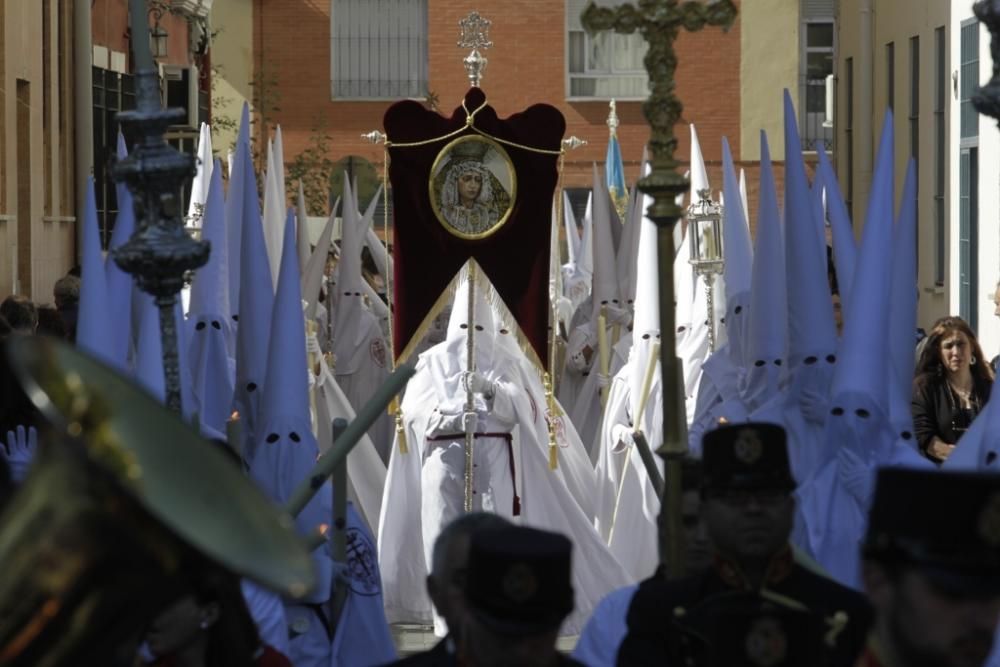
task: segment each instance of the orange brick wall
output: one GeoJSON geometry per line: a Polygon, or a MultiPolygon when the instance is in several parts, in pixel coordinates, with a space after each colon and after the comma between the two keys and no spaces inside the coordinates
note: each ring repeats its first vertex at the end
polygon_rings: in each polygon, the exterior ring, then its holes
{"type": "MultiPolygon", "coordinates": [[[[274,118],[282,127],[286,163],[308,146],[310,133],[317,119],[323,118],[333,139],[334,160],[353,153],[380,165],[383,150],[359,139],[360,134],[381,127],[381,118],[389,103],[330,101],[329,48],[330,0],[254,0],[254,68],[277,76],[281,108],[274,118]]],[[[507,116],[533,103],[544,102],[557,106],[567,118],[567,134],[587,139],[591,144],[567,156],[565,184],[570,187],[589,187],[591,161],[603,162],[607,138],[608,102],[567,102],[565,98],[565,4],[557,0],[482,0],[474,7],[494,23],[490,34],[495,46],[484,53],[490,59],[482,87],[500,116],[507,116]]],[[[706,160],[718,163],[721,159],[720,137],[726,134],[737,153],[740,145],[740,26],[738,21],[727,34],[716,28],[682,36],[677,45],[679,60],[677,91],[684,103],[683,124],[678,124],[678,158],[687,161],[689,149],[687,122],[695,122],[706,160]]],[[[459,20],[473,8],[469,4],[429,0],[429,57],[430,89],[438,95],[442,111],[449,114],[460,102],[468,87],[462,60],[466,52],[456,46],[459,20]]],[[[634,181],[648,129],[639,102],[619,102],[619,134],[629,182],[634,181]]],[[[713,175],[712,182],[721,188],[721,180],[713,175]]],[[[756,171],[749,180],[756,184],[756,171]]]]}
{"type": "MultiPolygon", "coordinates": [[[[92,14],[92,36],[94,45],[102,46],[114,51],[129,53],[129,31],[128,0],[93,0],[92,14]]],[[[187,53],[189,32],[186,20],[182,17],[165,14],[161,19],[161,26],[168,32],[168,56],[160,60],[166,64],[179,65],[189,65],[187,53]]],[[[149,26],[153,25],[154,21],[153,17],[148,17],[149,26]]],[[[130,63],[128,71],[132,71],[130,63]]]]}

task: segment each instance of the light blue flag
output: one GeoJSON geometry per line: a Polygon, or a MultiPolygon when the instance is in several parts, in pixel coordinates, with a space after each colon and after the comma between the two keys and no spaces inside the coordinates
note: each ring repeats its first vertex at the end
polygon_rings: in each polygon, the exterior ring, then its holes
{"type": "Polygon", "coordinates": [[[619,142],[616,133],[613,129],[610,135],[606,154],[605,167],[606,184],[619,218],[623,220],[628,198],[628,191],[625,183],[623,162],[619,142]]]}

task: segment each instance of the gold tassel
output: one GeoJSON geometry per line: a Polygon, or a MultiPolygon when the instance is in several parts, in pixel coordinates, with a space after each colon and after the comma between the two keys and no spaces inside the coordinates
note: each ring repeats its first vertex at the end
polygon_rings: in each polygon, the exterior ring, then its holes
{"type": "Polygon", "coordinates": [[[547,404],[548,408],[546,418],[549,440],[549,468],[552,472],[558,468],[558,445],[556,440],[555,427],[554,421],[557,417],[557,412],[555,400],[552,388],[551,376],[546,371],[543,375],[542,380],[546,395],[547,404]]]}
{"type": "Polygon", "coordinates": [[[400,406],[398,396],[390,402],[387,410],[388,414],[394,416],[396,436],[400,453],[404,455],[408,453],[408,449],[400,406]]]}

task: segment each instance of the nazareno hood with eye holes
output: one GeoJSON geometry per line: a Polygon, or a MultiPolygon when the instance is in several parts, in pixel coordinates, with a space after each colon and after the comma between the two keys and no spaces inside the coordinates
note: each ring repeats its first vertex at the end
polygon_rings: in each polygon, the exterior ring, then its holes
{"type": "MultiPolygon", "coordinates": [[[[286,219],[278,284],[270,327],[270,347],[254,455],[250,462],[250,476],[276,504],[285,505],[299,483],[307,478],[319,454],[317,443],[311,431],[304,318],[301,297],[298,251],[295,241],[295,213],[289,209],[286,219]]],[[[330,484],[324,484],[295,519],[297,532],[304,536],[313,532],[322,524],[328,525],[332,519],[332,490],[330,484]]],[[[332,566],[327,550],[323,547],[313,552],[312,557],[317,567],[319,583],[307,602],[321,602],[327,599],[331,590],[332,566]]]]}
{"type": "Polygon", "coordinates": [[[234,409],[239,412],[244,444],[252,448],[258,419],[257,414],[265,379],[268,353],[268,341],[274,297],[274,292],[264,236],[252,163],[249,156],[238,151],[235,168],[239,169],[242,161],[244,196],[242,216],[239,301],[238,308],[239,319],[236,343],[236,380],[234,394],[234,409]]]}
{"type": "Polygon", "coordinates": [[[197,272],[193,281],[188,325],[189,355],[192,381],[192,402],[200,422],[223,434],[231,411],[235,380],[234,370],[229,351],[234,346],[232,321],[230,317],[227,258],[224,219],[224,205],[220,165],[213,170],[202,221],[202,239],[210,241],[212,250],[208,263],[197,272]]]}

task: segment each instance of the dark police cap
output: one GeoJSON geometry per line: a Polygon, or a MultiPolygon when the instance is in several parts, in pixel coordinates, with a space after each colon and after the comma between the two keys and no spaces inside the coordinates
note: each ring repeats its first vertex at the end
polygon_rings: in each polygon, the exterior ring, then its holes
{"type": "Polygon", "coordinates": [[[465,594],[470,610],[480,622],[496,633],[506,635],[534,634],[557,628],[573,608],[573,592],[571,584],[571,541],[559,534],[525,527],[511,526],[475,533],[471,539],[465,594]]]}
{"type": "Polygon", "coordinates": [[[930,471],[894,468],[879,469],[863,550],[865,557],[882,562],[908,564],[919,567],[938,587],[959,594],[993,595],[1000,592],[1000,476],[993,474],[930,471]]]}
{"type": "Polygon", "coordinates": [[[791,473],[787,450],[785,429],[775,424],[754,422],[726,425],[705,433],[703,437],[703,489],[720,490],[735,488],[751,488],[793,490],[796,485],[791,473]]]}

